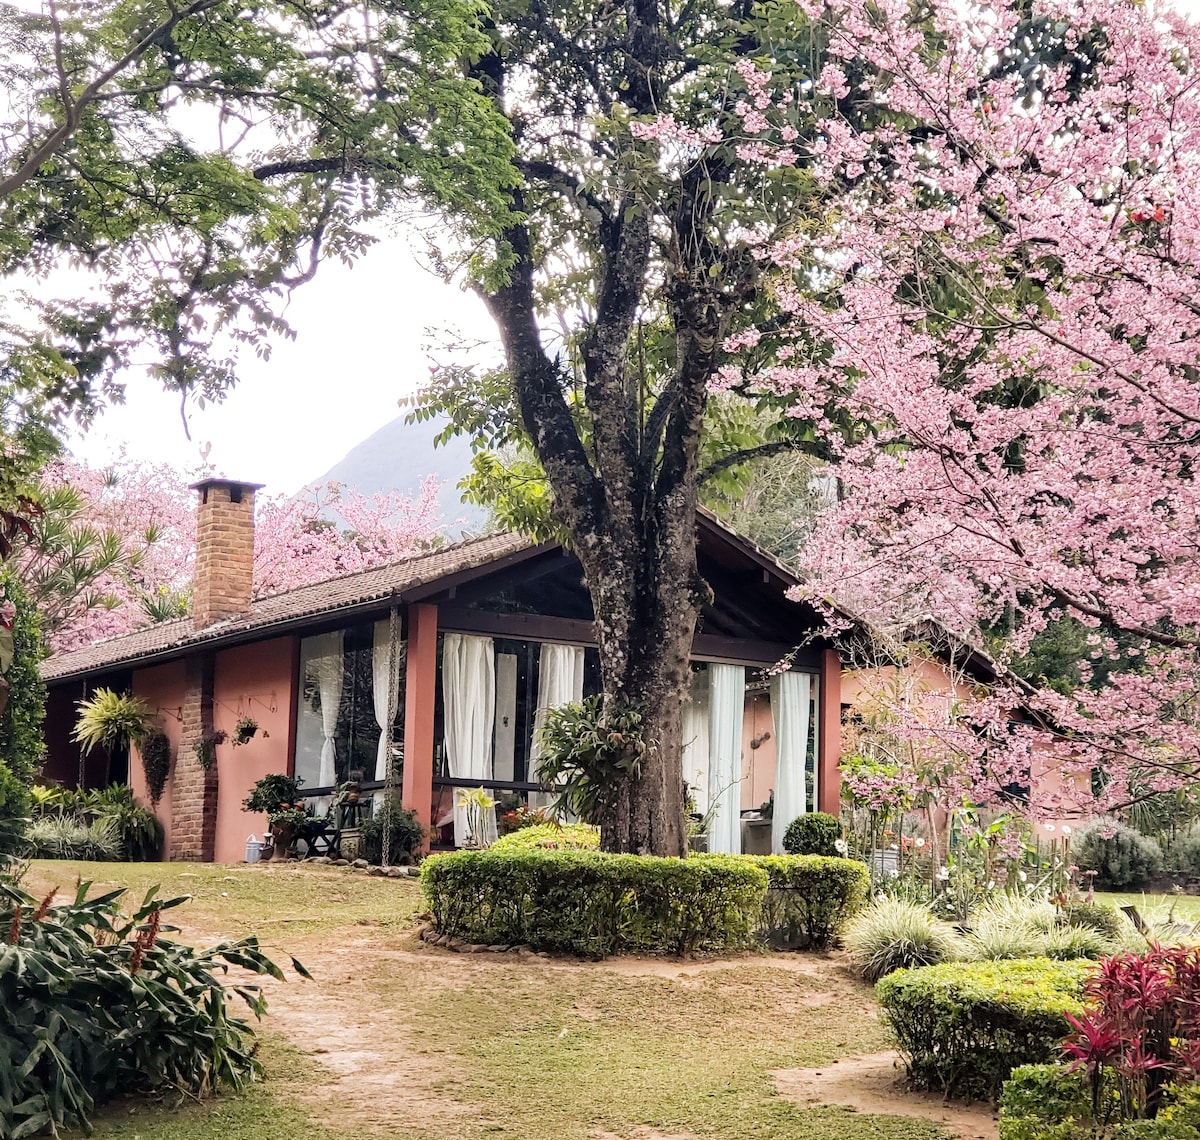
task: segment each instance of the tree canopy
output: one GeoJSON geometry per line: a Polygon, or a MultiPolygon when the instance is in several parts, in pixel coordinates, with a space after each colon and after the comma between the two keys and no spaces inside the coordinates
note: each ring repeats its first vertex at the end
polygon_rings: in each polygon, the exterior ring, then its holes
{"type": "MultiPolygon", "coordinates": [[[[829,58],[815,85],[839,99],[851,92],[885,110],[872,131],[832,116],[802,157],[826,192],[835,225],[759,246],[785,320],[742,341],[744,374],[794,399],[794,410],[831,442],[845,493],[806,551],[813,597],[837,597],[883,619],[931,614],[962,635],[1020,655],[1048,628],[1080,629],[1089,659],[1078,665],[1078,685],[1019,685],[980,704],[960,732],[964,787],[983,794],[1028,781],[1031,765],[1064,772],[1067,782],[1041,781],[1037,810],[1059,811],[1092,794],[1092,770],[1103,771],[1102,806],[1122,807],[1140,796],[1194,782],[1200,770],[1196,471],[1200,408],[1195,291],[1200,194],[1192,171],[1200,154],[1199,29],[1172,8],[1110,0],[969,7],[937,0],[917,11],[905,3],[838,0],[812,12],[827,28],[829,58]],[[873,427],[861,440],[834,429],[855,418],[873,427]]],[[[751,127],[765,160],[794,149],[785,134],[795,85],[766,65],[755,82],[771,99],[751,127]]]]}

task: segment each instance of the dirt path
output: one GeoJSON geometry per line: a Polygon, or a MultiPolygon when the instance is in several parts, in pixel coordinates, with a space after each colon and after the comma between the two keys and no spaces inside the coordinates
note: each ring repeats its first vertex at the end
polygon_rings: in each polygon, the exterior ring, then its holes
{"type": "MultiPolygon", "coordinates": [[[[454,1136],[467,1118],[480,1123],[480,1107],[456,1100],[451,1090],[464,1075],[461,1060],[452,1050],[419,1045],[410,1020],[421,1005],[436,1003],[438,991],[482,983],[516,964],[511,956],[459,954],[424,947],[411,934],[386,938],[357,937],[331,948],[326,940],[307,940],[295,950],[317,981],[270,985],[270,1026],[329,1074],[327,1079],[307,1082],[301,1098],[318,1118],[352,1131],[389,1128],[402,1119],[415,1128],[454,1136]]],[[[990,1107],[944,1104],[940,1098],[907,1092],[894,1053],[842,1059],[821,1069],[780,1070],[773,1074],[779,1093],[800,1106],[839,1105],[865,1112],[915,1117],[937,1123],[966,1140],[997,1140],[997,1127],[990,1107]]],[[[622,976],[674,979],[686,987],[711,972],[737,966],[740,961],[684,962],[650,958],[623,958],[595,964],[555,959],[520,962],[522,971],[544,973],[547,986],[570,986],[563,976],[598,971],[622,976]]],[[[801,1000],[815,1009],[856,989],[838,956],[773,955],[745,958],[745,965],[772,967],[813,977],[822,984],[801,1000]]],[[[694,1140],[689,1134],[636,1128],[622,1136],[593,1126],[588,1140],[694,1140]]]]}
{"type": "Polygon", "coordinates": [[[795,1069],[777,1070],[773,1074],[779,1093],[800,1106],[833,1105],[846,1106],[862,1112],[908,1116],[934,1121],[965,1140],[998,1140],[998,1127],[995,1112],[989,1104],[949,1102],[934,1094],[912,1092],[903,1086],[903,1067],[896,1052],[885,1052],[859,1057],[844,1058],[820,1069],[795,1069]]]}

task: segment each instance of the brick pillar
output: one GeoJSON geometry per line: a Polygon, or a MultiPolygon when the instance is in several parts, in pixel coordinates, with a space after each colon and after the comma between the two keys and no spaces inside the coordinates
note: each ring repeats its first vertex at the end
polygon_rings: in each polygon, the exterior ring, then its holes
{"type": "Polygon", "coordinates": [[[820,670],[819,709],[818,787],[817,791],[818,809],[836,816],[840,814],[841,694],[841,663],[838,651],[826,648],[823,653],[820,670]]]}
{"type": "Polygon", "coordinates": [[[217,810],[218,770],[215,761],[207,771],[201,767],[194,746],[213,729],[214,658],[212,654],[198,654],[187,659],[185,693],[182,706],[181,736],[173,774],[171,801],[172,818],[169,857],[173,861],[212,861],[215,857],[217,810]]]}
{"type": "Polygon", "coordinates": [[[254,493],[261,485],[222,479],[207,479],[192,485],[200,497],[197,513],[196,563],[194,573],[191,610],[195,627],[202,628],[225,617],[246,612],[250,608],[253,580],[254,534],[254,493]]]}

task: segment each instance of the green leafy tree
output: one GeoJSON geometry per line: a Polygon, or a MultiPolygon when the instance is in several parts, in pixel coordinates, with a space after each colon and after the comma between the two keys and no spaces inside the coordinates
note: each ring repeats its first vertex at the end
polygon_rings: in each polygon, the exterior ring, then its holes
{"type": "Polygon", "coordinates": [[[0,375],[29,405],[87,417],[102,400],[120,396],[120,371],[136,357],[182,397],[220,398],[233,381],[236,348],[268,352],[271,337],[288,333],[282,314],[288,290],[312,277],[321,256],[355,259],[371,242],[364,225],[396,199],[416,192],[454,208],[462,240],[479,236],[480,220],[503,216],[507,139],[504,128],[459,65],[487,46],[476,23],[474,0],[373,0],[349,6],[329,0],[266,0],[250,10],[226,0],[70,0],[41,7],[0,5],[0,77],[7,95],[0,117],[0,278],[10,299],[21,293],[20,315],[0,318],[0,375]],[[77,270],[68,277],[53,273],[68,260],[77,270]]]}

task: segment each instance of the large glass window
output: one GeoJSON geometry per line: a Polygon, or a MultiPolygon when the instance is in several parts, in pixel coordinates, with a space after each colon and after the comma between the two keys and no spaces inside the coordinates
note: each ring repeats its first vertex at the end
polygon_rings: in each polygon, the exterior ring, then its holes
{"type": "Polygon", "coordinates": [[[541,805],[540,794],[529,786],[538,781],[538,730],[549,710],[600,691],[599,657],[594,649],[558,643],[496,638],[470,634],[446,633],[439,638],[439,676],[435,714],[434,823],[444,844],[463,844],[465,819],[457,804],[460,790],[483,786],[505,809],[520,801],[541,805]]]}
{"type": "Polygon", "coordinates": [[[393,642],[391,624],[387,619],[301,639],[296,732],[295,773],[307,795],[324,791],[350,779],[369,784],[386,778],[389,762],[397,766],[396,777],[399,781],[399,747],[403,734],[405,644],[398,635],[393,642]],[[388,703],[394,698],[392,746],[382,740],[381,724],[386,723],[388,703]]]}

